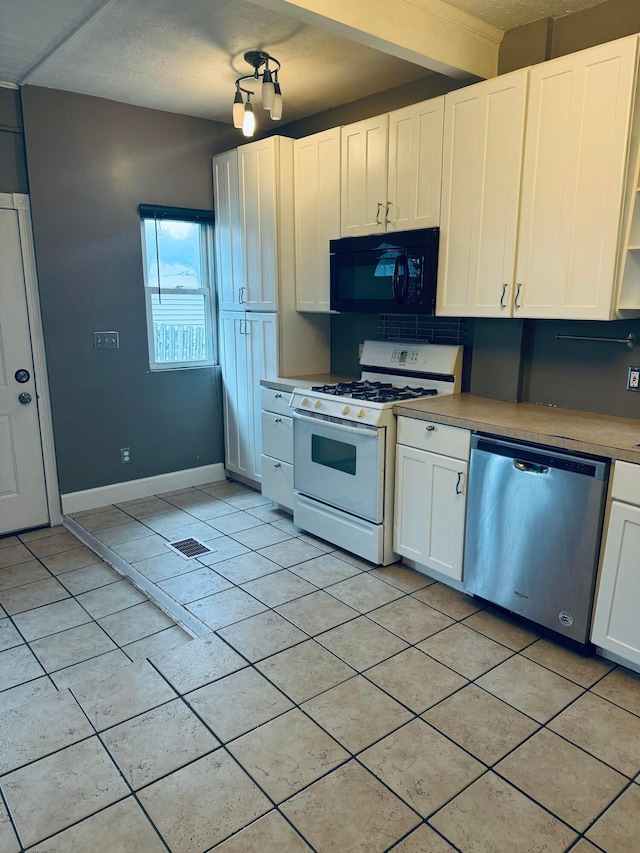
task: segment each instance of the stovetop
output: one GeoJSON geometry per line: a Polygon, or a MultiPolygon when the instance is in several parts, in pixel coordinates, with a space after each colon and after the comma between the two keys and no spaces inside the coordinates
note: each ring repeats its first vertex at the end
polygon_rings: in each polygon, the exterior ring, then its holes
{"type": "Polygon", "coordinates": [[[417,399],[423,397],[436,395],[438,390],[434,388],[407,386],[399,387],[389,383],[379,381],[361,380],[363,381],[342,382],[335,384],[312,386],[310,392],[318,392],[329,395],[348,398],[370,402],[391,404],[397,401],[417,399]]]}

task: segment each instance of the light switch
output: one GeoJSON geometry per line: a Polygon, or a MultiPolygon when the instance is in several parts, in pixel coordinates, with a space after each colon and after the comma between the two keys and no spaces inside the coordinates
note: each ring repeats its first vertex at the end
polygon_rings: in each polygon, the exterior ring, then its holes
{"type": "Polygon", "coordinates": [[[119,333],[116,331],[101,331],[99,332],[93,331],[94,349],[119,349],[119,333]]]}

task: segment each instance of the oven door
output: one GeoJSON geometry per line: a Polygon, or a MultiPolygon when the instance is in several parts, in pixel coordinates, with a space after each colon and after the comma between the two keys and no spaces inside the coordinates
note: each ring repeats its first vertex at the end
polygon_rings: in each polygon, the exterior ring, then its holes
{"type": "Polygon", "coordinates": [[[294,411],[294,488],[301,493],[375,523],[381,523],[383,519],[384,477],[384,449],[386,430],[382,428],[326,420],[320,417],[307,416],[294,411]]]}

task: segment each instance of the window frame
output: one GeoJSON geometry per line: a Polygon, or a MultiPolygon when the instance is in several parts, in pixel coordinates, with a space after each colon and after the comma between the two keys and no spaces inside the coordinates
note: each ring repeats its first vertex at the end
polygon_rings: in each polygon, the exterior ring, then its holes
{"type": "Polygon", "coordinates": [[[139,209],[143,267],[143,277],[148,358],[150,372],[200,368],[207,368],[218,364],[218,350],[213,253],[213,224],[212,215],[207,211],[209,219],[198,219],[193,216],[198,212],[187,209],[154,207],[141,204],[139,209]],[[148,282],[148,259],[145,221],[157,222],[164,220],[198,224],[200,236],[200,272],[202,281],[207,283],[206,287],[188,289],[164,287],[148,282]],[[205,332],[209,352],[207,360],[160,362],[156,360],[155,345],[153,326],[154,321],[152,298],[154,294],[166,294],[185,295],[202,294],[204,298],[205,312],[205,332]]]}

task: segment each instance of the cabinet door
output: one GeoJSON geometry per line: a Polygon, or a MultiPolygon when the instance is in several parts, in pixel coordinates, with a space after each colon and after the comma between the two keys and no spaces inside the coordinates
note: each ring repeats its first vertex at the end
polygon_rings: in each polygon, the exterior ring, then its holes
{"type": "Polygon", "coordinates": [[[632,36],[542,64],[531,69],[517,266],[516,316],[579,319],[610,319],[612,312],[615,270],[628,153],[632,100],[635,89],[638,39],[632,36]]]}
{"type": "Polygon", "coordinates": [[[388,114],[342,127],[341,202],[341,236],[351,236],[381,233],[385,231],[385,210],[387,202],[387,154],[388,114]]]}
{"type": "Polygon", "coordinates": [[[244,313],[221,312],[219,316],[220,358],[222,377],[225,456],[225,468],[246,477],[251,477],[254,466],[251,449],[252,439],[250,422],[251,412],[251,398],[248,392],[248,383],[249,379],[245,328],[247,323],[244,313]]]}
{"type": "Polygon", "coordinates": [[[340,154],[341,132],[339,127],[331,130],[294,141],[295,227],[296,305],[298,311],[311,311],[328,312],[330,308],[329,285],[329,240],[340,237],[340,154]]]}
{"type": "Polygon", "coordinates": [[[447,94],[445,101],[442,208],[437,299],[437,314],[445,316],[511,316],[515,273],[516,243],[528,75],[528,68],[447,94]]]}
{"type": "Polygon", "coordinates": [[[458,581],[462,580],[463,552],[468,463],[419,450],[403,445],[397,445],[394,520],[394,551],[424,566],[431,568],[458,581]]]}
{"type": "Polygon", "coordinates": [[[389,113],[389,137],[387,203],[385,207],[386,232],[439,226],[440,212],[444,104],[444,97],[440,97],[389,113]]]}
{"type": "Polygon", "coordinates": [[[243,255],[242,232],[238,188],[238,164],[237,149],[213,157],[213,183],[215,222],[214,226],[216,286],[219,310],[242,310],[241,300],[243,283],[243,255]]]}
{"type": "Polygon", "coordinates": [[[640,552],[640,508],[613,500],[607,533],[599,587],[596,602],[592,632],[592,643],[620,656],[631,663],[640,666],[640,619],[638,613],[638,603],[640,599],[640,567],[638,559],[640,552]]]}
{"type": "Polygon", "coordinates": [[[278,138],[273,137],[238,147],[239,194],[244,252],[244,277],[243,308],[250,311],[274,311],[278,309],[277,287],[278,277],[278,230],[277,226],[278,148],[278,138]]]}
{"type": "Polygon", "coordinates": [[[278,316],[274,314],[246,313],[245,332],[247,367],[246,393],[247,397],[247,433],[251,451],[246,454],[252,468],[248,475],[252,480],[261,481],[262,432],[261,415],[261,394],[260,379],[274,379],[278,372],[278,359],[277,330],[278,316]]]}

